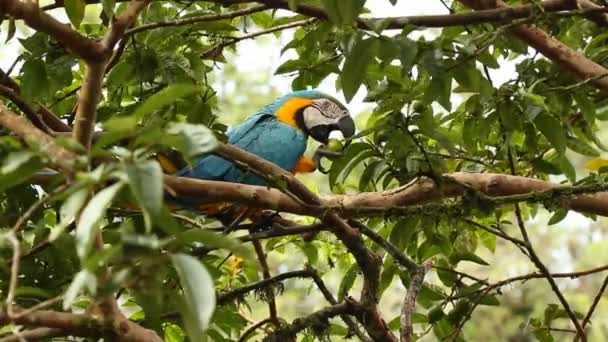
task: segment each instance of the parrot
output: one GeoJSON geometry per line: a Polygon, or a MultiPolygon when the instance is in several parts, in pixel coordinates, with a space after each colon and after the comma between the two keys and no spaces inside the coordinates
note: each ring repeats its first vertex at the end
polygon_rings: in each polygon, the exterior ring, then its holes
{"type": "MultiPolygon", "coordinates": [[[[327,144],[332,131],[340,131],[345,139],[354,136],[356,129],[354,121],[345,105],[330,95],[314,90],[293,91],[275,100],[227,132],[228,143],[265,159],[294,174],[315,172],[318,163],[304,155],[309,137],[323,144],[327,144]]],[[[190,166],[186,166],[173,174],[177,176],[208,180],[231,182],[253,185],[268,186],[267,181],[252,173],[241,169],[231,161],[214,154],[209,154],[201,157],[190,166]]],[[[198,208],[201,213],[213,216],[226,209],[224,205],[207,204],[198,208]]]]}

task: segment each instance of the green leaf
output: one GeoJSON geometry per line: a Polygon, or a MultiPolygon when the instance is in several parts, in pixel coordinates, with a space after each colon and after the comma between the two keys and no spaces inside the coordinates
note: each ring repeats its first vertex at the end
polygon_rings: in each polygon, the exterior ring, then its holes
{"type": "Polygon", "coordinates": [[[214,248],[220,248],[229,250],[245,258],[253,257],[250,249],[246,248],[241,241],[235,239],[225,235],[208,230],[198,228],[194,228],[175,235],[175,241],[171,244],[189,245],[196,242],[198,243],[202,243],[206,246],[214,248]]]}
{"type": "Polygon", "coordinates": [[[461,251],[453,253],[450,257],[450,261],[454,264],[464,260],[465,261],[469,261],[482,265],[486,266],[489,265],[487,262],[480,257],[470,252],[464,252],[461,251]]]}
{"type": "Polygon", "coordinates": [[[359,273],[359,268],[357,264],[353,264],[346,272],[342,279],[339,286],[338,295],[338,302],[342,302],[348,293],[348,292],[352,287],[359,273]]]}
{"type": "Polygon", "coordinates": [[[339,13],[342,23],[349,25],[354,25],[356,20],[358,17],[359,13],[362,9],[365,2],[365,0],[351,0],[349,1],[337,0],[338,9],[339,13]]]}
{"type": "Polygon", "coordinates": [[[497,238],[496,240],[496,235],[480,229],[477,232],[480,241],[484,247],[485,247],[493,253],[495,252],[497,238]]]}
{"type": "Polygon", "coordinates": [[[114,8],[116,0],[101,0],[103,11],[105,15],[109,18],[112,18],[114,14],[114,8]]]}
{"type": "Polygon", "coordinates": [[[29,59],[25,61],[21,70],[21,87],[22,93],[26,98],[37,99],[46,99],[49,95],[51,84],[47,72],[45,63],[40,59],[29,59]]]}
{"type": "Polygon", "coordinates": [[[143,207],[144,213],[144,218],[147,232],[151,231],[153,221],[161,215],[163,202],[163,173],[159,163],[153,160],[144,160],[125,164],[126,173],[129,181],[129,185],[132,192],[138,203],[143,207]]]}
{"type": "Polygon", "coordinates": [[[347,166],[353,162],[355,158],[365,151],[369,151],[370,156],[374,153],[371,150],[371,146],[365,143],[354,143],[349,145],[345,151],[343,156],[332,164],[329,176],[329,183],[332,188],[336,183],[337,179],[347,166]]]}
{"type": "Polygon", "coordinates": [[[177,325],[169,322],[164,324],[164,341],[171,342],[183,342],[185,337],[184,331],[177,325]]]}
{"type": "Polygon", "coordinates": [[[348,102],[350,102],[363,82],[365,77],[368,66],[375,56],[378,45],[378,41],[372,38],[366,39],[361,39],[358,35],[352,47],[348,53],[345,60],[340,77],[340,83],[345,97],[348,102]]]}
{"type": "Polygon", "coordinates": [[[84,187],[78,190],[77,190],[70,195],[64,202],[60,208],[59,214],[60,218],[59,222],[56,226],[52,228],[49,238],[50,241],[55,241],[64,231],[67,227],[69,225],[75,221],[76,217],[85,203],[89,192],[89,188],[84,187]]]}
{"type": "Polygon", "coordinates": [[[411,69],[416,59],[418,52],[418,44],[405,36],[399,40],[400,54],[399,58],[401,63],[402,73],[405,73],[411,69]]]}
{"type": "Polygon", "coordinates": [[[557,119],[550,115],[541,113],[534,119],[534,123],[536,126],[547,139],[556,150],[560,154],[564,154],[566,147],[566,135],[560,123],[557,119]]]}
{"type": "Polygon", "coordinates": [[[39,56],[45,54],[50,47],[49,41],[49,37],[46,33],[38,31],[31,36],[25,39],[19,39],[19,41],[24,48],[28,51],[32,53],[33,56],[39,56]]]}
{"type": "Polygon", "coordinates": [[[594,104],[590,99],[588,95],[576,94],[573,97],[576,102],[578,107],[581,111],[585,120],[590,125],[594,124],[596,116],[596,108],[594,104]]]}
{"type": "Polygon", "coordinates": [[[64,2],[65,6],[65,10],[70,21],[74,27],[79,28],[82,21],[84,17],[85,12],[86,4],[85,0],[65,0],[64,2]]]}
{"type": "Polygon", "coordinates": [[[439,73],[438,75],[433,77],[427,89],[424,94],[424,101],[428,103],[436,101],[447,110],[451,110],[451,103],[450,99],[452,88],[452,78],[449,74],[445,73],[439,73]]]}
{"type": "Polygon", "coordinates": [[[104,217],[106,211],[110,206],[115,196],[122,188],[125,183],[118,182],[102,190],[93,197],[82,211],[77,225],[75,234],[76,242],[76,248],[78,256],[82,258],[86,257],[90,251],[99,228],[100,223],[104,217]]]}
{"type": "Polygon", "coordinates": [[[582,140],[575,137],[568,136],[566,141],[567,147],[573,151],[586,156],[595,157],[599,157],[600,153],[593,147],[582,140]]]}
{"type": "Polygon", "coordinates": [[[97,290],[97,279],[95,275],[87,269],[83,269],[75,275],[70,285],[64,294],[63,305],[63,310],[69,310],[77,297],[81,293],[86,289],[90,295],[95,295],[97,290]]]}
{"type": "Polygon", "coordinates": [[[193,162],[193,158],[212,151],[218,146],[218,142],[214,134],[210,129],[203,125],[191,124],[185,122],[171,123],[165,132],[170,135],[166,137],[163,142],[165,145],[173,147],[182,153],[185,158],[191,163],[193,162]]]}
{"type": "Polygon", "coordinates": [[[0,169],[0,193],[27,180],[37,172],[42,169],[43,165],[39,158],[34,154],[28,151],[18,151],[8,154],[4,160],[0,169]]]}
{"type": "Polygon", "coordinates": [[[548,225],[553,225],[560,222],[561,221],[566,217],[568,213],[568,209],[560,209],[556,210],[548,222],[548,225]]]}
{"type": "Polygon", "coordinates": [[[289,9],[293,11],[295,11],[298,7],[298,3],[299,5],[300,0],[287,0],[289,9]]]}
{"type": "Polygon", "coordinates": [[[134,111],[133,116],[139,120],[152,112],[170,104],[181,98],[189,96],[201,91],[201,86],[190,84],[174,84],[168,86],[160,91],[151,96],[134,111]]]}
{"type": "Polygon", "coordinates": [[[340,12],[339,3],[343,0],[323,0],[323,5],[325,9],[325,11],[330,20],[331,21],[336,24],[341,24],[342,22],[342,17],[340,12]]]}
{"type": "Polygon", "coordinates": [[[183,292],[187,317],[192,319],[191,324],[186,325],[190,339],[193,341],[202,341],[204,337],[204,333],[208,327],[215,308],[216,303],[215,290],[212,278],[204,266],[196,259],[191,256],[183,254],[174,254],[171,258],[178,275],[183,292]]]}

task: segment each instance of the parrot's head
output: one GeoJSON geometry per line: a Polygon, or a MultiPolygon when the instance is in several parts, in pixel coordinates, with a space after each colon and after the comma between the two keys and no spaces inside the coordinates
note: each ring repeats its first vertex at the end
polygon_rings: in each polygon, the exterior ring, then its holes
{"type": "Polygon", "coordinates": [[[297,91],[287,95],[277,100],[276,116],[281,120],[290,124],[303,131],[314,139],[324,144],[328,143],[331,132],[336,131],[340,131],[345,138],[353,137],[356,129],[354,121],[346,107],[339,101],[331,96],[315,90],[306,90],[304,91],[297,91]]]}

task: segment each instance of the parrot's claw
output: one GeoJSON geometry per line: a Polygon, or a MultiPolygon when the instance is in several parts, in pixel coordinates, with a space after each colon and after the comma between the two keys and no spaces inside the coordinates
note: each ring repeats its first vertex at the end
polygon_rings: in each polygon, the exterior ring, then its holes
{"type": "Polygon", "coordinates": [[[263,211],[255,221],[257,230],[262,231],[268,230],[271,229],[276,220],[281,218],[280,214],[278,212],[270,211],[263,211]]]}
{"type": "Polygon", "coordinates": [[[325,145],[320,145],[316,150],[314,154],[312,159],[313,159],[317,167],[317,170],[322,173],[326,174],[330,171],[329,170],[324,168],[321,163],[321,158],[325,157],[332,160],[340,157],[344,154],[340,152],[335,152],[328,149],[327,149],[325,145]]]}

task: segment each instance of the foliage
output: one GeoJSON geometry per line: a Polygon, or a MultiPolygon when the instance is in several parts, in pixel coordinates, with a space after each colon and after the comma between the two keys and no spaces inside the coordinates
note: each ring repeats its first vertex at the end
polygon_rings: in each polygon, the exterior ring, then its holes
{"type": "MultiPolygon", "coordinates": [[[[606,99],[589,80],[582,81],[509,34],[514,19],[493,23],[447,26],[431,34],[422,26],[406,25],[396,30],[387,30],[388,20],[358,20],[368,15],[365,1],[285,1],[286,7],[313,6],[327,15],[325,19],[302,22],[307,13],[287,14],[268,9],[236,17],[194,20],[186,25],[158,25],[137,32],[127,30],[103,79],[103,91],[96,112],[96,126],[104,132],[89,150],[80,141],[58,137],[55,141],[73,153],[86,156],[88,166],[68,177],[58,175],[40,184],[32,176],[53,166],[44,148],[32,148],[6,128],[0,138],[0,219],[3,237],[0,288],[6,297],[11,292],[11,257],[20,249],[18,287],[13,290],[16,304],[27,309],[38,303],[48,303],[43,309],[80,313],[108,295],[119,293],[121,306],[131,320],[156,332],[167,341],[237,341],[247,331],[251,340],[295,328],[296,322],[306,324],[301,340],[340,340],[369,329],[362,320],[354,324],[312,316],[328,304],[310,306],[306,296],[328,299],[333,307],[357,297],[369,274],[349,245],[332,228],[311,237],[305,234],[250,238],[270,228],[255,225],[246,232],[225,236],[218,221],[163,202],[172,194],[163,185],[162,169],[154,157],[171,149],[191,164],[196,157],[216,149],[230,123],[250,105],[271,101],[277,90],[258,91],[259,82],[238,74],[230,56],[239,41],[256,32],[292,37],[281,49],[293,57],[274,67],[276,75],[292,75],[291,89],[315,88],[331,77],[337,77],[336,88],[349,103],[359,92],[373,106],[370,113],[360,113],[357,136],[344,142],[343,156],[332,162],[327,176],[313,178],[336,195],[391,190],[424,176],[441,189],[453,185],[445,176],[459,171],[516,175],[574,185],[604,186],[608,147],[602,141],[602,120],[608,120],[606,99]],[[241,293],[249,285],[286,271],[315,270],[298,276],[306,281],[288,279],[241,293]],[[249,332],[250,318],[265,319],[265,306],[278,307],[280,315],[249,332]],[[515,65],[513,78],[501,83],[494,80],[504,65],[515,65]],[[283,292],[305,309],[301,312],[279,300],[283,292]],[[333,304],[318,284],[330,284],[328,292],[336,294],[333,304]],[[237,83],[237,91],[228,92],[219,80],[237,83]],[[19,249],[10,244],[11,233],[18,238],[19,249]],[[295,29],[281,27],[296,23],[295,29]]],[[[525,328],[504,334],[549,341],[576,333],[569,311],[582,322],[599,284],[581,301],[570,300],[568,308],[555,297],[541,297],[543,307],[526,308],[525,315],[501,296],[501,287],[484,278],[500,267],[499,249],[525,257],[526,270],[544,272],[533,248],[541,245],[530,222],[539,219],[543,207],[553,215],[546,225],[555,225],[568,216],[562,197],[539,197],[516,205],[489,201],[485,195],[468,187],[463,196],[453,199],[434,198],[434,203],[413,212],[376,212],[356,218],[377,234],[384,245],[366,236],[363,245],[381,259],[378,295],[401,307],[404,288],[412,289],[412,269],[398,260],[385,246],[392,246],[419,265],[433,259],[434,267],[421,285],[413,314],[415,336],[427,340],[455,340],[455,342],[484,335],[466,322],[482,320],[476,313],[498,312],[525,328]]],[[[15,19],[5,15],[7,40],[20,40],[19,62],[10,75],[19,87],[19,95],[37,110],[42,105],[73,126],[88,64],[42,29],[20,39],[14,36],[15,19]]],[[[603,28],[579,15],[557,15],[534,8],[530,20],[575,50],[605,66],[607,52],[603,28]]],[[[107,33],[113,16],[124,14],[129,2],[66,0],[53,15],[66,14],[73,28],[85,36],[100,37],[107,33]]],[[[222,1],[151,1],[133,27],[219,15],[251,7],[251,4],[221,5],[222,1]]],[[[392,334],[400,334],[400,310],[379,308],[392,334]]],[[[3,91],[3,100],[14,112],[24,109],[3,91]]],[[[299,225],[313,222],[301,216],[285,216],[299,225]]],[[[449,7],[459,13],[466,9],[459,1],[449,7]]],[[[602,339],[599,327],[588,336],[602,339]]],[[[1,76],[2,87],[11,87],[1,76]]]]}

